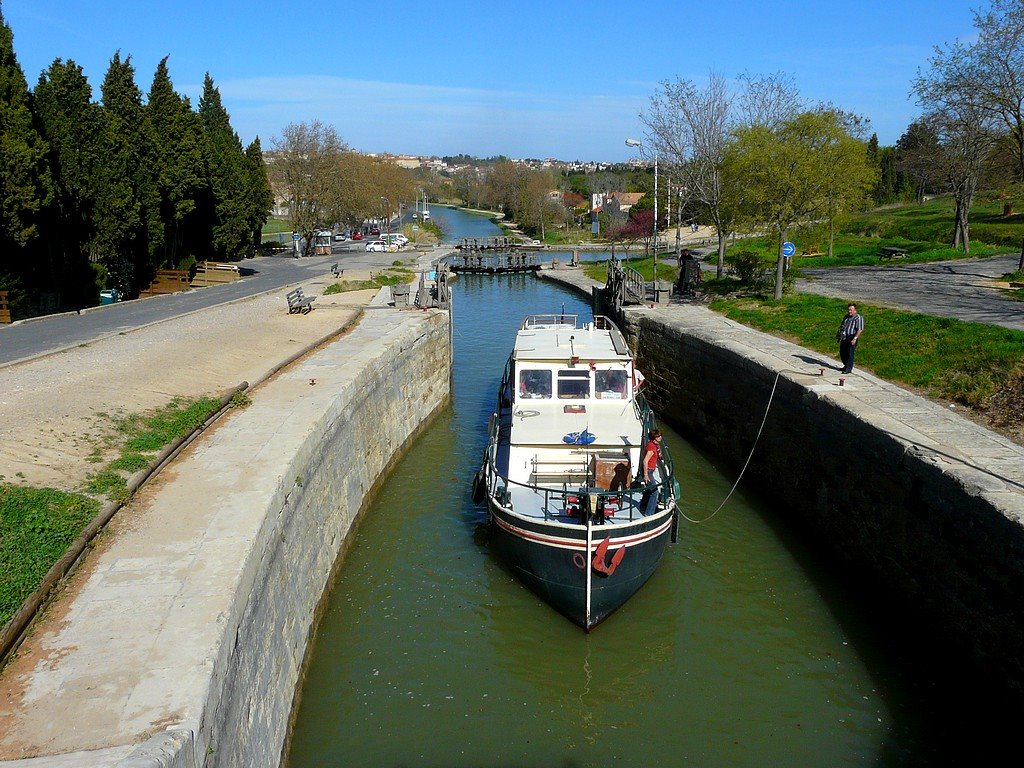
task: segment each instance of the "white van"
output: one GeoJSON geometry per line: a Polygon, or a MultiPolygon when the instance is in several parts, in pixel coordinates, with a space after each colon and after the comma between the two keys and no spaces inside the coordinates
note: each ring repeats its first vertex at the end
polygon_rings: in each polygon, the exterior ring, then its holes
{"type": "Polygon", "coordinates": [[[430,219],[430,215],[429,211],[425,210],[422,213],[422,217],[423,221],[429,221],[430,219]]]}
{"type": "Polygon", "coordinates": [[[389,245],[394,245],[400,248],[410,243],[407,237],[400,233],[393,233],[391,234],[386,234],[381,236],[381,239],[385,240],[389,245]]]}

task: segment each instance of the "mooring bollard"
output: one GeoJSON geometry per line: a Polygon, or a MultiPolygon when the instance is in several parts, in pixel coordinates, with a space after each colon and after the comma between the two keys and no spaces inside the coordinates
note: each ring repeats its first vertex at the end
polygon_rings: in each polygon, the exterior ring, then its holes
{"type": "Polygon", "coordinates": [[[845,377],[840,376],[842,377],[839,377],[839,386],[844,388],[845,384],[845,377]]]}

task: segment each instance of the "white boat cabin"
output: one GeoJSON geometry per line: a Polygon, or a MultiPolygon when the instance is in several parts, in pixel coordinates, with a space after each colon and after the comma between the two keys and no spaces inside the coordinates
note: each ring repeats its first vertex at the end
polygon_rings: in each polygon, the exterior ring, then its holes
{"type": "Polygon", "coordinates": [[[509,380],[512,401],[506,476],[515,484],[545,488],[568,488],[589,487],[609,491],[629,489],[646,435],[633,399],[642,377],[635,368],[632,356],[618,329],[603,319],[577,327],[576,318],[555,315],[529,317],[518,332],[510,364],[509,380]]]}

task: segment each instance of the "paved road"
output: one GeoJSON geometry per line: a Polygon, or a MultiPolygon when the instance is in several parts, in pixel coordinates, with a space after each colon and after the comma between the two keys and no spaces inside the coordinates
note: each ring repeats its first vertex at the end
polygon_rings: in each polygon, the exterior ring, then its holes
{"type": "Polygon", "coordinates": [[[338,247],[331,256],[317,256],[298,259],[288,256],[260,257],[239,262],[240,269],[252,273],[233,283],[95,308],[81,314],[71,313],[46,317],[8,326],[0,325],[0,365],[56,351],[155,322],[289,285],[327,272],[336,261],[342,269],[385,267],[398,258],[405,258],[413,253],[367,253],[364,244],[359,242],[338,247]]]}
{"type": "Polygon", "coordinates": [[[797,279],[796,289],[803,292],[912,310],[926,314],[997,325],[1024,331],[1024,303],[1006,297],[994,284],[995,280],[1017,268],[1019,255],[920,264],[898,264],[874,267],[849,267],[837,269],[804,269],[807,279],[797,279]]]}

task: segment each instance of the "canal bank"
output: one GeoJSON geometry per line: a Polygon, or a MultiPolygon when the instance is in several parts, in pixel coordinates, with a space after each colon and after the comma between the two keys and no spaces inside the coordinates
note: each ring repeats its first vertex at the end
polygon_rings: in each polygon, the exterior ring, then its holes
{"type": "MultiPolygon", "coordinates": [[[[765,489],[794,522],[830,548],[838,562],[886,593],[888,600],[930,623],[938,644],[958,649],[962,660],[950,666],[977,669],[989,680],[1019,697],[1024,691],[1024,524],[1024,448],[946,408],[860,370],[840,380],[836,360],[729,320],[696,303],[625,309],[617,319],[649,381],[649,399],[660,416],[698,444],[740,468],[751,458],[744,482],[765,489]]],[[[541,275],[601,300],[597,284],[576,271],[548,271],[541,275]]]]}
{"type": "Polygon", "coordinates": [[[359,326],[254,391],[249,407],[232,413],[132,502],[72,579],[65,593],[5,672],[0,720],[0,761],[32,757],[35,766],[174,765],[269,765],[278,762],[317,605],[356,519],[397,457],[449,398],[449,314],[379,307],[368,311],[359,326]]]}

